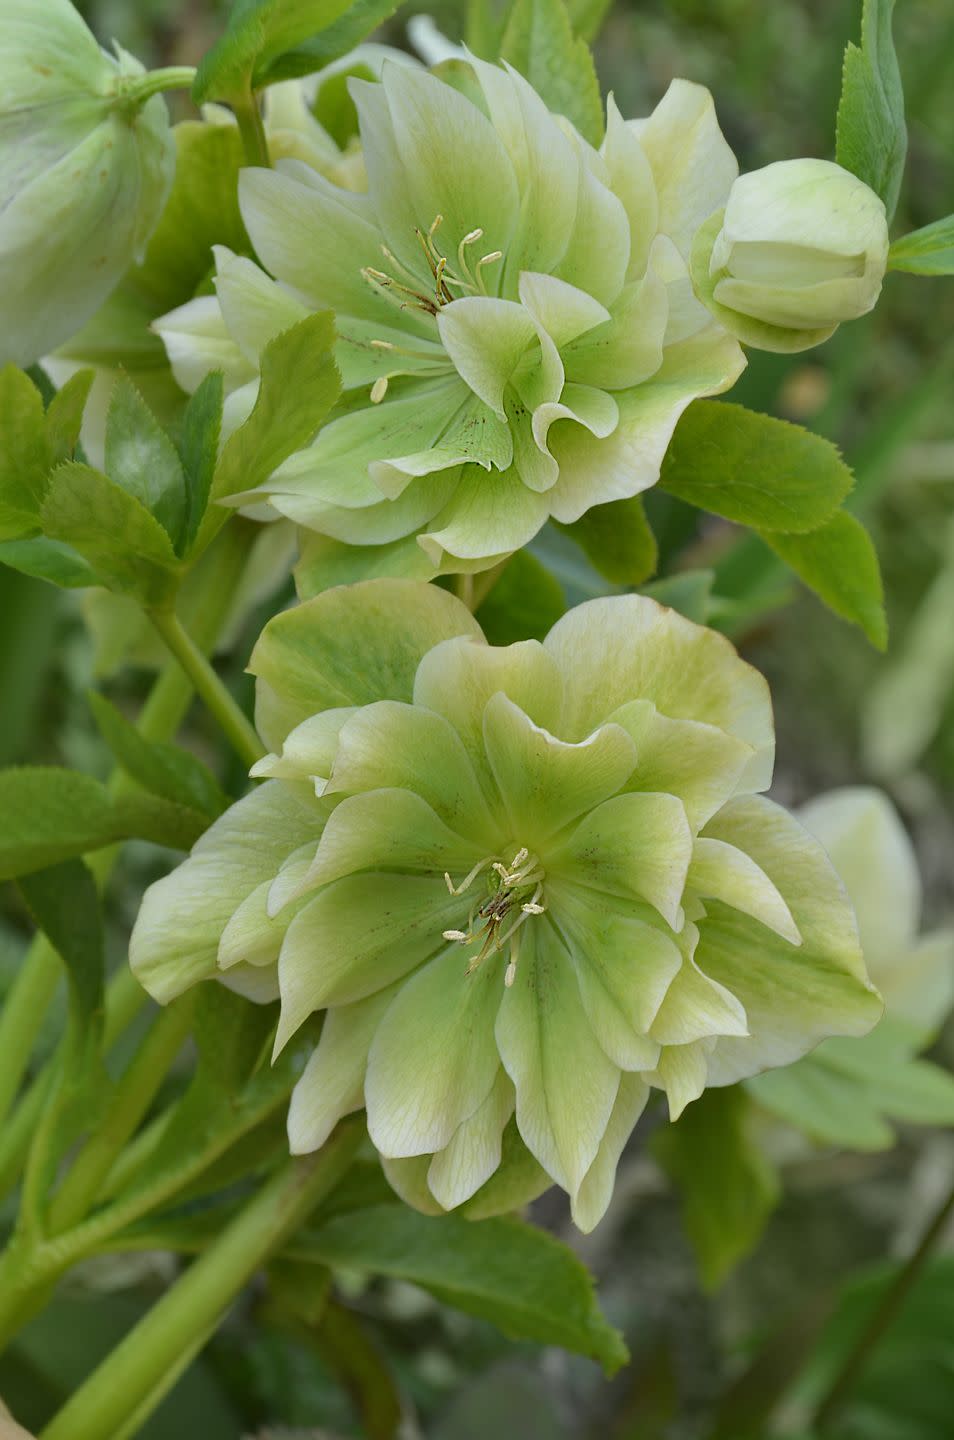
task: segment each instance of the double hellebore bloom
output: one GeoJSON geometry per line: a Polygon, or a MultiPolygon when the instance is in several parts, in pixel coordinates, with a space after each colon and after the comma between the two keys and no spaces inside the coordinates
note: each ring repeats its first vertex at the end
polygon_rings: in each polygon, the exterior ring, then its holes
{"type": "Polygon", "coordinates": [[[3,37],[0,58],[0,266],[5,276],[0,361],[28,366],[78,331],[97,309],[135,259],[140,259],[165,203],[173,176],[174,150],[165,103],[144,84],[144,66],[117,46],[116,57],[105,54],[69,0],[5,0],[2,12],[3,37]]]}
{"type": "Polygon", "coordinates": [[[773,724],[766,683],[722,637],[641,596],[594,600],[566,614],[545,639],[492,648],[462,604],[439,589],[402,580],[377,580],[325,593],[270,622],[253,654],[260,732],[273,751],[255,770],[268,780],[215,823],[183,866],[148,890],[134,933],[130,959],[142,983],[160,1002],[217,973],[260,998],[280,994],[279,1052],[314,1012],[326,1011],[322,1035],[294,1091],[289,1118],[290,1147],[299,1153],[319,1147],[341,1115],[366,1105],[369,1131],[396,1189],[420,1206],[482,1213],[510,1207],[554,1181],[569,1192],[577,1225],[591,1229],[608,1205],[618,1158],[653,1086],[665,1091],[673,1117],[704,1090],[798,1058],[825,1036],[868,1031],[883,1008],[865,974],[851,906],[820,845],[787,813],[763,797],[773,764],[773,724]]]}
{"type": "Polygon", "coordinates": [[[285,463],[247,502],[268,499],[274,508],[304,526],[354,546],[402,543],[390,556],[395,570],[418,577],[484,567],[528,542],[550,516],[569,524],[594,505],[633,495],[652,485],[679,415],[694,398],[726,390],[744,366],[741,349],[693,297],[687,263],[695,229],[727,198],[738,167],[718,127],[709,92],[680,80],[646,121],[625,123],[611,100],[601,149],[596,150],[514,71],[472,59],[475,99],[428,73],[385,62],[379,82],[353,81],[368,188],[358,195],[295,161],[242,172],[241,212],[263,269],[222,249],[217,252],[218,317],[203,297],[157,321],[179,382],[191,390],[208,369],[224,367],[233,389],[228,417],[246,414],[255,397],[257,361],[266,342],[312,309],[334,309],[345,398],[314,444],[285,463]]]}
{"type": "Polygon", "coordinates": [[[809,348],[828,338],[842,321],[858,318],[873,308],[880,294],[890,245],[884,203],[865,183],[833,162],[807,158],[771,164],[736,180],[724,209],[710,218],[697,235],[692,252],[692,271],[697,293],[720,322],[743,341],[763,349],[792,352],[809,348]]]}

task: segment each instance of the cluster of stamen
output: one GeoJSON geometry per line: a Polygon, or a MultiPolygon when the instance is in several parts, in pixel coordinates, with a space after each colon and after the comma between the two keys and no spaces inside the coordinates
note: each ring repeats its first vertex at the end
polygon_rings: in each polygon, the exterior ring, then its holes
{"type": "Polygon", "coordinates": [[[471,974],[490,953],[500,953],[509,943],[510,955],[504,979],[507,988],[514,984],[521,939],[521,928],[529,917],[544,913],[546,907],[542,902],[544,872],[536,858],[524,847],[518,850],[508,867],[490,857],[478,862],[459,885],[455,885],[449,874],[444,877],[450,893],[455,896],[465,893],[483,872],[489,869],[491,873],[490,892],[483,901],[472,906],[466,930],[450,929],[443,932],[444,939],[466,945],[482,942],[480,950],[470,961],[466,973],[471,974]]]}
{"type": "MultiPolygon", "coordinates": [[[[422,289],[419,277],[394,255],[387,246],[381,245],[382,253],[393,274],[369,266],[362,269],[362,277],[381,293],[394,300],[401,309],[413,308],[435,318],[442,307],[464,294],[488,295],[482,268],[501,259],[502,251],[487,252],[471,266],[468,251],[484,234],[479,227],[465,235],[457,247],[457,269],[450,268],[447,257],[438,249],[435,235],[444,218],[439,213],[426,232],[417,227],[415,231],[433,280],[433,293],[422,289]]],[[[434,354],[382,340],[371,340],[372,348],[433,362],[434,354]]],[[[379,403],[386,394],[389,376],[381,376],[373,384],[370,396],[372,403],[379,403]]]]}

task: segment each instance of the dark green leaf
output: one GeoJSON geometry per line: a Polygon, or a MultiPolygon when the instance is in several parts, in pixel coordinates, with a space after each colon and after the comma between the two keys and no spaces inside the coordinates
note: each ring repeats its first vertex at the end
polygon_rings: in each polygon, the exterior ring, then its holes
{"type": "Polygon", "coordinates": [[[179,553],[186,554],[197,535],[208,505],[217,458],[223,408],[224,386],[222,374],[214,371],[205,378],[190,399],[183,416],[179,450],[185,477],[187,500],[187,512],[179,553]]]}
{"type": "Polygon", "coordinates": [[[204,985],[199,989],[193,1030],[204,1081],[227,1096],[238,1094],[259,1066],[270,1063],[269,1051],[275,1028],[275,1015],[268,1007],[255,1004],[220,985],[204,985]]]}
{"type": "Polygon", "coordinates": [[[175,592],[177,558],[165,529],[133,494],[89,466],[68,462],[53,470],[40,516],[45,533],[74,547],[96,570],[111,589],[133,596],[146,606],[167,602],[175,592]]]}
{"type": "Polygon", "coordinates": [[[685,1111],[676,1123],[660,1129],[654,1137],[653,1150],[681,1194],[683,1220],[694,1250],[704,1286],[708,1291],[717,1288],[739,1261],[755,1247],[779,1198],[779,1183],[775,1171],[749,1133],[751,1106],[744,1092],[737,1087],[709,1089],[685,1111]]]}
{"type": "Polygon", "coordinates": [[[845,511],[839,511],[825,526],[807,535],[763,535],[764,542],[840,617],[859,626],[877,649],[884,650],[887,644],[887,623],[884,610],[883,589],[877,555],[869,535],[859,521],[845,511]]]}
{"type": "Polygon", "coordinates": [[[383,577],[429,580],[434,576],[434,569],[413,535],[382,545],[352,545],[317,533],[303,530],[301,534],[298,562],[294,570],[296,589],[300,600],[307,600],[332,587],[383,577]]]}
{"type": "Polygon", "coordinates": [[[334,1217],[300,1235],[290,1252],[296,1257],[386,1275],[415,1283],[454,1307],[497,1324],[507,1335],[562,1347],[598,1359],[608,1373],[614,1373],[628,1358],[621,1336],[608,1323],[597,1306],[591,1277],[572,1251],[547,1233],[517,1220],[497,1218],[474,1223],[452,1215],[438,1218],[424,1216],[401,1205],[383,1205],[334,1217]]]}
{"type": "Polygon", "coordinates": [[[948,216],[898,239],[892,244],[889,254],[889,269],[924,275],[954,275],[954,216],[948,216]]]}
{"type": "Polygon", "coordinates": [[[84,369],[72,375],[50,400],[47,409],[47,428],[54,465],[74,458],[78,451],[83,414],[95,376],[94,370],[84,369]]]}
{"type": "Polygon", "coordinates": [[[63,588],[83,588],[103,584],[97,573],[70,545],[44,536],[36,536],[32,538],[0,542],[0,562],[24,574],[48,581],[63,588]]]}
{"type": "Polygon", "coordinates": [[[0,371],[0,539],[17,538],[38,530],[38,512],[44,496],[47,478],[53,459],[41,393],[30,378],[15,365],[9,364],[0,371]]]}
{"type": "Polygon", "coordinates": [[[850,42],[846,48],[836,130],[836,161],[868,184],[885,202],[889,223],[896,209],[905,164],[907,140],[902,83],[892,35],[893,0],[863,0],[861,48],[850,42]]]}
{"type": "Polygon", "coordinates": [[[33,918],[64,962],[79,1012],[87,1017],[101,1008],[103,996],[105,945],[100,903],[92,875],[81,859],[72,859],[21,877],[19,886],[33,918]]]}
{"type": "Polygon", "coordinates": [[[561,584],[534,555],[527,551],[519,551],[511,557],[500,576],[474,614],[491,644],[504,645],[527,639],[542,639],[566,610],[566,601],[561,584]]]}
{"type": "Polygon", "coordinates": [[[715,577],[713,570],[692,570],[669,576],[642,587],[642,593],[678,611],[697,624],[704,625],[708,623],[713,606],[712,590],[715,577]]]}
{"type": "Polygon", "coordinates": [[[65,768],[47,767],[23,767],[0,771],[0,814],[4,815],[0,844],[0,880],[25,875],[128,838],[142,838],[180,848],[189,848],[203,828],[194,812],[150,796],[127,796],[114,801],[104,786],[89,776],[65,768]]]}
{"type": "Polygon", "coordinates": [[[649,525],[641,499],[637,496],[593,507],[571,525],[561,527],[582,549],[599,573],[614,584],[636,586],[648,580],[655,571],[658,560],[658,549],[655,537],[649,525]]]}
{"type": "Polygon", "coordinates": [[[790,534],[816,530],[830,519],[853,485],[851,472],[832,443],[794,424],[728,403],[702,400],[691,405],[680,420],[662,466],[660,487],[682,500],[730,520],[762,530],[790,534]]]}
{"type": "Polygon", "coordinates": [[[89,700],[99,730],[122,768],[144,788],[214,819],[226,808],[229,802],[209,769],[194,755],[172,744],[149,741],[102,695],[90,693],[89,700]]]}
{"type": "MultiPolygon", "coordinates": [[[[215,469],[210,499],[214,501],[253,488],[265,481],[285,458],[310,443],[340,392],[340,379],[333,358],[334,330],[331,312],[317,312],[282,333],[264,349],[261,359],[261,382],[258,397],[249,418],[229,437],[215,469]]],[[[222,525],[229,512],[221,507],[210,506],[201,522],[195,547],[203,548],[222,525]]]]}
{"type": "Polygon", "coordinates": [[[593,60],[585,41],[574,34],[563,0],[516,0],[502,39],[501,57],[523,74],[540,95],[550,110],[567,117],[591,144],[598,146],[603,138],[604,112],[593,60]]]}
{"type": "Polygon", "coordinates": [[[132,382],[123,374],[114,386],[107,417],[105,443],[105,472],[111,480],[137,499],[163,527],[175,548],[186,520],[187,503],[186,484],[182,464],[171,440],[158,423],[132,382]]]}

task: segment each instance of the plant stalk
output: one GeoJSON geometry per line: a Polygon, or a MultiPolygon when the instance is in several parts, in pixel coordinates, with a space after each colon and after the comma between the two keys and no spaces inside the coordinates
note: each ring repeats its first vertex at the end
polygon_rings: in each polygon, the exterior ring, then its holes
{"type": "Polygon", "coordinates": [[[230,102],[235,115],[244,148],[246,161],[249,166],[269,168],[271,164],[265,130],[257,98],[250,85],[245,93],[230,102]]]}

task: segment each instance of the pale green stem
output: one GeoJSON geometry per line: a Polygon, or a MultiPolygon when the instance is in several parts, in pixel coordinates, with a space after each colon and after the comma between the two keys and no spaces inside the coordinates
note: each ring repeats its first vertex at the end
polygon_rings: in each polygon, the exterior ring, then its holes
{"type": "Polygon", "coordinates": [[[187,632],[176,614],[170,610],[149,611],[151,620],[170,651],[179,662],[198,694],[218,723],[238,756],[249,768],[264,755],[265,751],[253,726],[226,687],[209,661],[187,632]]]}
{"type": "Polygon", "coordinates": [[[197,73],[195,67],[164,67],[147,73],[139,77],[123,77],[122,98],[129,100],[136,104],[142,104],[155,95],[162,92],[177,89],[191,89],[197,73]]]}
{"type": "Polygon", "coordinates": [[[270,159],[267,139],[257,98],[250,86],[241,97],[235,97],[230,101],[238,125],[248,165],[256,167],[270,167],[270,159]]]}
{"type": "Polygon", "coordinates": [[[474,574],[458,574],[453,577],[453,586],[454,592],[458,599],[473,612],[474,606],[474,574]]]}
{"type": "Polygon", "coordinates": [[[360,1143],[363,1127],[356,1120],[342,1126],[322,1150],[313,1155],[288,1161],[82,1386],[42,1432],[42,1440],[113,1440],[131,1414],[145,1421],[149,1398],[161,1399],[164,1379],[181,1365],[181,1355],[218,1324],[243,1287],[264,1262],[297,1229],[346,1172],[360,1143]]]}
{"type": "Polygon", "coordinates": [[[37,1035],[62,975],[62,965],[57,954],[43,937],[38,937],[29,948],[0,1012],[0,1127],[2,1127],[13,1102],[30,1059],[37,1035]]]}

